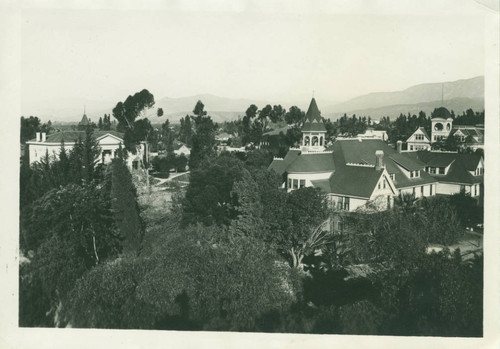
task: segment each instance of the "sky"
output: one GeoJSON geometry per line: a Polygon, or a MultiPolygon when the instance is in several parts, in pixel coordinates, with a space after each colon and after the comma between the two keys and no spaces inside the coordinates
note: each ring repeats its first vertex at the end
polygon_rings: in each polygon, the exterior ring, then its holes
{"type": "Polygon", "coordinates": [[[164,97],[181,97],[206,93],[233,98],[243,98],[304,104],[313,94],[325,104],[341,102],[366,93],[400,90],[419,83],[450,81],[484,75],[484,24],[482,18],[473,13],[424,11],[409,14],[404,11],[385,11],[381,7],[368,14],[366,8],[339,13],[334,10],[281,10],[277,8],[206,8],[192,7],[157,8],[153,9],[101,8],[87,9],[49,8],[24,8],[21,17],[21,96],[23,103],[45,103],[66,98],[109,101],[116,102],[146,87],[158,99],[164,97]]]}

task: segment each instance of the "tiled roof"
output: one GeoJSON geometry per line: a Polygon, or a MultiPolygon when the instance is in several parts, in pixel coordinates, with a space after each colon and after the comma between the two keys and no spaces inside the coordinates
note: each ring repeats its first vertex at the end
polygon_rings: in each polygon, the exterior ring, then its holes
{"type": "Polygon", "coordinates": [[[409,171],[413,171],[423,169],[425,166],[422,162],[417,159],[413,159],[409,157],[404,154],[395,152],[397,153],[390,154],[389,158],[396,162],[396,163],[404,168],[409,171]]]}
{"type": "Polygon", "coordinates": [[[437,167],[446,167],[452,163],[456,158],[458,154],[457,153],[445,152],[418,151],[412,154],[415,154],[419,160],[423,162],[426,166],[437,167]]]}
{"type": "MultiPolygon", "coordinates": [[[[397,189],[437,182],[437,180],[423,171],[425,164],[420,161],[413,153],[399,153],[381,140],[371,139],[369,140],[337,140],[333,145],[335,162],[348,163],[355,163],[375,165],[376,158],[374,153],[378,150],[384,151],[384,164],[386,169],[389,174],[395,174],[394,183],[397,189]],[[420,177],[408,178],[400,169],[396,164],[397,159],[400,166],[408,168],[411,171],[416,170],[420,170],[420,177]]],[[[362,167],[353,167],[358,169],[362,167]]]]}
{"type": "Polygon", "coordinates": [[[274,159],[268,168],[269,170],[273,170],[280,175],[281,175],[286,171],[288,167],[300,154],[300,150],[298,150],[292,149],[291,151],[290,149],[284,159],[274,159]]]}
{"type": "Polygon", "coordinates": [[[444,176],[442,180],[447,182],[458,183],[471,184],[478,183],[482,182],[482,177],[476,177],[470,174],[465,165],[464,162],[459,159],[452,164],[446,176],[444,176]]]}
{"type": "Polygon", "coordinates": [[[419,173],[420,177],[408,178],[404,173],[400,172],[395,173],[394,183],[397,189],[400,189],[410,187],[418,186],[438,182],[438,180],[424,171],[422,169],[419,173]]]}
{"type": "Polygon", "coordinates": [[[308,108],[306,115],[305,121],[303,126],[301,130],[309,132],[309,131],[326,132],[326,129],[323,123],[320,112],[317,106],[316,102],[313,97],[308,108]]]}
{"type": "MultiPolygon", "coordinates": [[[[52,134],[46,135],[46,143],[60,143],[63,141],[66,143],[72,143],[77,141],[79,137],[83,140],[85,136],[85,131],[63,131],[52,134]]],[[[93,131],[93,138],[97,139],[108,134],[110,134],[123,140],[123,133],[118,132],[114,131],[93,131]]],[[[36,139],[32,139],[28,142],[36,142],[36,139]]]]}
{"type": "Polygon", "coordinates": [[[314,187],[319,188],[322,192],[326,193],[330,193],[332,192],[330,184],[330,179],[323,179],[319,180],[312,180],[311,183],[312,183],[314,187]]]}
{"type": "Polygon", "coordinates": [[[331,193],[340,195],[357,196],[355,197],[369,198],[373,192],[384,170],[376,170],[375,167],[355,166],[340,166],[330,178],[330,185],[331,193]]]}
{"type": "Polygon", "coordinates": [[[310,173],[327,172],[331,172],[335,170],[335,166],[333,154],[329,152],[327,153],[302,153],[288,166],[287,171],[289,173],[310,173]]]}
{"type": "Polygon", "coordinates": [[[478,183],[482,181],[482,176],[472,176],[469,171],[475,171],[481,159],[481,156],[476,154],[441,153],[437,152],[419,151],[415,153],[427,166],[436,167],[446,167],[451,164],[449,171],[445,176],[441,175],[432,176],[440,181],[469,184],[478,183]]]}
{"type": "Polygon", "coordinates": [[[438,107],[440,108],[436,108],[433,114],[432,118],[441,118],[446,119],[451,118],[451,114],[448,109],[447,109],[444,107],[438,107]]]}

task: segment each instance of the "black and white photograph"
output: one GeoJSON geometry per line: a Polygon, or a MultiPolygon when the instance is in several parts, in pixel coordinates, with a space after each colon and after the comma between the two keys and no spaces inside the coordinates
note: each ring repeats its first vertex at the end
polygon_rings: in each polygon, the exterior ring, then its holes
{"type": "Polygon", "coordinates": [[[2,193],[2,297],[3,319],[0,325],[0,348],[175,347],[425,347],[487,348],[499,346],[499,138],[499,2],[485,0],[393,1],[176,1],[151,1],[142,3],[110,1],[5,1],[1,6],[0,62],[2,103],[4,107],[2,193]]]}

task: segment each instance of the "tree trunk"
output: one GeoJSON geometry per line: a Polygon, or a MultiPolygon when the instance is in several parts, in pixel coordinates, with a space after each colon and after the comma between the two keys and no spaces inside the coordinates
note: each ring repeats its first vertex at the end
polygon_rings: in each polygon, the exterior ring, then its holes
{"type": "Polygon", "coordinates": [[[301,262],[303,258],[303,256],[299,251],[295,251],[294,247],[292,247],[289,252],[292,258],[292,264],[293,268],[302,269],[303,269],[303,266],[301,262]]]}
{"type": "Polygon", "coordinates": [[[95,236],[93,233],[93,247],[96,260],[96,266],[99,262],[99,258],[97,253],[96,246],[95,236]]]}

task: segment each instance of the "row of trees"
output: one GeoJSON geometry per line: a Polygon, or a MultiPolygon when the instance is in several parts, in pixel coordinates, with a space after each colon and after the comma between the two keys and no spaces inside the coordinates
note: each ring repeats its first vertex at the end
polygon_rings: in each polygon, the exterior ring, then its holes
{"type": "Polygon", "coordinates": [[[50,120],[46,123],[41,123],[41,120],[37,117],[31,116],[27,118],[21,115],[20,134],[20,140],[22,145],[27,141],[31,139],[35,138],[37,132],[44,132],[48,134],[52,133],[53,129],[52,123],[50,120]]]}
{"type": "Polygon", "coordinates": [[[22,254],[29,259],[20,266],[20,305],[19,322],[21,326],[57,326],[66,324],[62,311],[70,301],[70,293],[76,281],[98,265],[105,264],[125,252],[136,256],[139,251],[144,228],[135,198],[135,190],[120,151],[119,158],[113,160],[113,164],[106,168],[98,164],[100,151],[89,127],[83,140],[79,139],[70,151],[66,151],[63,143],[58,157],[47,155],[40,163],[36,163],[31,167],[25,162],[21,165],[20,188],[20,247],[22,254]]]}

